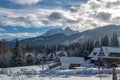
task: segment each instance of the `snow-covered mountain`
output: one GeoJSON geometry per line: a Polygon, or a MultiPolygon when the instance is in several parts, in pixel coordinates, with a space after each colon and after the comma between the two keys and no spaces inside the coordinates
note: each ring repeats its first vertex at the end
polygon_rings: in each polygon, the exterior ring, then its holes
{"type": "Polygon", "coordinates": [[[65,28],[62,32],[64,34],[68,36],[72,35],[73,34],[79,33],[79,31],[75,31],[71,29],[69,27],[65,28]]]}
{"type": "Polygon", "coordinates": [[[41,36],[51,36],[56,34],[60,34],[61,33],[67,36],[69,36],[76,33],[80,33],[77,31],[75,31],[71,29],[68,27],[67,27],[64,29],[58,28],[49,30],[41,36]]]}
{"type": "Polygon", "coordinates": [[[120,25],[105,25],[107,26],[102,26],[94,29],[85,31],[81,33],[79,37],[72,41],[73,42],[83,41],[90,40],[99,40],[106,35],[108,35],[109,38],[112,37],[113,33],[116,32],[117,32],[119,38],[120,36],[120,25]]]}
{"type": "MultiPolygon", "coordinates": [[[[62,29],[58,28],[60,29],[53,29],[48,31],[42,35],[37,37],[31,38],[27,38],[23,40],[20,41],[21,45],[32,44],[42,44],[46,45],[45,44],[49,45],[58,44],[68,44],[76,42],[83,42],[87,40],[100,40],[103,36],[108,35],[110,37],[112,36],[113,32],[117,32],[119,37],[120,35],[120,25],[109,25],[105,26],[97,28],[90,30],[89,30],[82,32],[77,32],[72,30],[68,28],[62,29]]],[[[12,45],[14,42],[10,41],[12,42],[8,42],[12,45]]]]}

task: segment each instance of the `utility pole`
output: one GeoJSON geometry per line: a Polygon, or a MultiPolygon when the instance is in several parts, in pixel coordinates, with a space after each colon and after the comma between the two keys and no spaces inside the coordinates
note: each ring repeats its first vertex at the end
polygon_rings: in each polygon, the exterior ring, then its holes
{"type": "Polygon", "coordinates": [[[100,80],[102,80],[101,75],[100,66],[98,66],[98,69],[100,80]]]}
{"type": "Polygon", "coordinates": [[[102,80],[101,71],[100,69],[104,67],[104,63],[102,58],[98,58],[98,71],[100,78],[100,80],[102,80]]]}
{"type": "Polygon", "coordinates": [[[44,61],[42,57],[42,71],[44,70],[44,62],[43,61],[44,61]]]}
{"type": "Polygon", "coordinates": [[[113,68],[113,75],[112,80],[117,80],[117,71],[116,70],[117,64],[115,63],[112,64],[113,68]]]}

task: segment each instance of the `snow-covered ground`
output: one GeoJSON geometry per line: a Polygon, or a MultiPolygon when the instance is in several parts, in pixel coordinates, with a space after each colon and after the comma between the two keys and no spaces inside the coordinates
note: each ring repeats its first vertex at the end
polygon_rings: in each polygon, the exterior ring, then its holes
{"type": "MultiPolygon", "coordinates": [[[[0,68],[0,80],[100,80],[99,74],[98,72],[98,68],[96,67],[97,68],[93,67],[95,68],[91,67],[93,68],[82,67],[75,70],[64,70],[60,68],[62,67],[58,67],[50,70],[51,69],[47,69],[47,66],[49,65],[46,65],[44,70],[42,72],[42,66],[28,66],[24,67],[12,68],[3,68],[5,69],[1,68],[3,69],[0,68]]],[[[102,74],[101,73],[102,79],[103,80],[112,80],[112,71],[111,67],[110,69],[102,69],[101,67],[100,71],[102,74]]],[[[117,70],[118,76],[119,76],[120,72],[120,68],[117,68],[117,70]]],[[[119,77],[118,78],[118,80],[119,80],[119,77]]]]}
{"type": "MultiPolygon", "coordinates": [[[[76,76],[68,76],[64,75],[58,76],[41,76],[43,77],[39,76],[35,76],[29,77],[25,76],[15,77],[9,77],[5,75],[1,75],[3,76],[0,76],[0,80],[99,80],[101,79],[97,76],[80,76],[82,75],[76,76]]],[[[112,77],[108,75],[104,76],[106,77],[102,77],[102,80],[112,80],[112,77]]]]}

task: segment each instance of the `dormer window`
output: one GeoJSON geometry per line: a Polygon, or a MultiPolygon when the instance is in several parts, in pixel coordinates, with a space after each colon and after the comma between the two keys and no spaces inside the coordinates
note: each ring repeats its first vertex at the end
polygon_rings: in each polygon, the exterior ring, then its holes
{"type": "Polygon", "coordinates": [[[93,53],[94,57],[97,53],[95,52],[93,53]]]}

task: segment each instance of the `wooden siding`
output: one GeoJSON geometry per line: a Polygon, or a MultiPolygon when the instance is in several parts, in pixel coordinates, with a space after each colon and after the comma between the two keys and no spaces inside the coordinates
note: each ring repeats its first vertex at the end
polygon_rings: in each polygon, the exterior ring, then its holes
{"type": "Polygon", "coordinates": [[[112,57],[120,57],[120,53],[110,53],[109,56],[112,57]]]}

